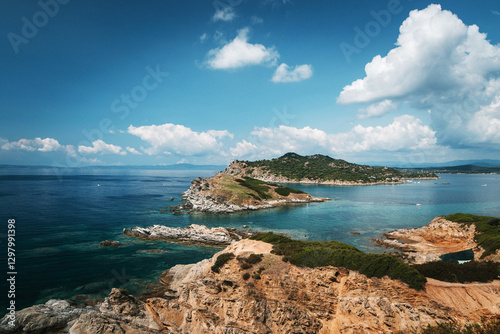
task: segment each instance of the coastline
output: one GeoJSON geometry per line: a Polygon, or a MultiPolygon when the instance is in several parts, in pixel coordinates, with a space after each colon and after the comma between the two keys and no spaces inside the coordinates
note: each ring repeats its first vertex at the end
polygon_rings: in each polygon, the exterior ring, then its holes
{"type": "Polygon", "coordinates": [[[273,245],[261,241],[244,239],[233,243],[209,259],[185,265],[177,265],[165,271],[159,279],[162,285],[138,297],[129,295],[127,291],[114,288],[104,300],[93,306],[77,307],[63,300],[52,300],[44,304],[33,306],[19,311],[14,329],[6,327],[5,317],[0,324],[0,331],[6,333],[17,333],[23,331],[81,334],[88,333],[99,333],[150,334],[162,332],[174,333],[204,333],[208,332],[261,333],[301,332],[306,333],[357,333],[404,332],[448,322],[464,325],[472,321],[479,321],[484,316],[490,318],[500,314],[497,306],[500,302],[500,282],[484,284],[456,284],[431,280],[426,284],[427,291],[417,291],[410,288],[405,283],[385,277],[368,278],[356,271],[331,266],[314,268],[298,267],[272,253],[273,245]],[[243,269],[242,264],[257,253],[258,264],[251,264],[243,269]],[[213,268],[222,255],[227,258],[216,272],[213,268]],[[464,297],[457,302],[457,296],[464,297]]]}

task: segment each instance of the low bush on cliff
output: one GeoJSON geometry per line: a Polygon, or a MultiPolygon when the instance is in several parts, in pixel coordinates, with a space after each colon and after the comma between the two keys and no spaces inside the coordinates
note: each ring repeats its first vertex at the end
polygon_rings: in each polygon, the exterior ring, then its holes
{"type": "Polygon", "coordinates": [[[493,320],[484,320],[480,323],[466,325],[465,327],[461,327],[455,324],[451,323],[442,324],[435,326],[428,326],[427,328],[423,329],[422,334],[496,334],[500,333],[500,322],[497,318],[493,320]]]}
{"type": "Polygon", "coordinates": [[[291,193],[305,193],[304,191],[287,187],[279,187],[275,189],[275,192],[283,196],[287,196],[291,193]]]}
{"type": "Polygon", "coordinates": [[[363,252],[352,246],[336,241],[300,241],[278,235],[269,232],[253,235],[251,239],[264,241],[273,244],[273,253],[280,255],[284,255],[290,263],[302,267],[336,266],[358,271],[368,277],[382,277],[386,275],[394,279],[398,279],[408,284],[412,288],[419,290],[423,288],[426,281],[425,277],[416,270],[398,259],[397,257],[385,254],[368,254],[363,252]]]}
{"type": "Polygon", "coordinates": [[[422,274],[427,277],[433,278],[442,281],[457,283],[482,282],[490,282],[498,277],[498,264],[493,262],[481,262],[471,261],[466,263],[460,264],[456,262],[448,262],[438,261],[412,266],[422,274]]]}
{"type": "Polygon", "coordinates": [[[446,219],[454,222],[463,223],[468,225],[473,224],[476,226],[476,231],[480,233],[475,235],[475,240],[485,251],[482,256],[482,258],[495,253],[500,247],[500,227],[498,224],[499,218],[487,216],[479,216],[470,214],[457,213],[445,216],[446,219]]]}
{"type": "Polygon", "coordinates": [[[225,265],[227,262],[235,257],[233,253],[224,253],[220,255],[219,255],[216,260],[214,264],[213,266],[212,264],[211,270],[214,272],[219,273],[221,267],[225,265]]]}

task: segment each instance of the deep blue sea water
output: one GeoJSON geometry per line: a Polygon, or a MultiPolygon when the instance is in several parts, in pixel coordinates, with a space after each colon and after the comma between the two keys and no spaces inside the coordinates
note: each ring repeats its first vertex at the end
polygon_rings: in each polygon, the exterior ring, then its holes
{"type": "MultiPolygon", "coordinates": [[[[35,168],[19,170],[1,168],[0,173],[0,218],[2,222],[0,241],[4,278],[7,271],[7,219],[16,219],[16,305],[18,309],[53,298],[104,297],[112,287],[126,288],[132,293],[140,293],[147,286],[154,283],[162,272],[176,264],[192,263],[211,256],[220,249],[131,239],[122,236],[122,228],[160,224],[175,227],[184,227],[193,223],[206,225],[210,227],[220,226],[241,228],[244,224],[255,230],[270,230],[286,233],[295,238],[307,240],[338,240],[355,246],[364,251],[381,252],[385,250],[371,245],[370,240],[381,233],[400,228],[422,227],[436,216],[462,212],[484,215],[500,216],[500,175],[441,175],[441,180],[424,180],[407,184],[346,187],[292,185],[318,197],[330,197],[333,201],[226,215],[208,214],[174,215],[159,212],[166,206],[179,203],[181,194],[190,186],[191,179],[201,176],[210,176],[217,171],[185,171],[106,169],[67,170],[56,175],[52,169],[35,168]],[[127,244],[117,248],[100,247],[99,242],[107,239],[117,240],[127,244]],[[162,249],[165,253],[146,253],[147,249],[162,249]],[[353,236],[352,231],[361,232],[353,236]]],[[[8,303],[6,279],[2,279],[0,314],[4,314],[8,303]]]]}

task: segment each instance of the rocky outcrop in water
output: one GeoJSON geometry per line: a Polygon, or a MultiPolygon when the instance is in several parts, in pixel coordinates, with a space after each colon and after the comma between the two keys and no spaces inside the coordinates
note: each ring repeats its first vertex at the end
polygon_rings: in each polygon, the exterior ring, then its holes
{"type": "Polygon", "coordinates": [[[467,225],[454,222],[448,220],[443,217],[436,217],[427,225],[421,228],[415,229],[401,229],[382,234],[382,239],[373,239],[372,241],[381,246],[401,250],[409,263],[419,264],[439,260],[439,256],[449,253],[457,252],[473,248],[475,260],[479,259],[483,251],[477,244],[474,239],[475,233],[475,224],[467,225]]]}
{"type": "Polygon", "coordinates": [[[217,245],[228,245],[233,242],[249,236],[248,232],[239,232],[234,229],[222,228],[224,227],[208,228],[203,225],[192,224],[184,228],[174,228],[161,225],[155,225],[145,228],[139,227],[131,228],[130,230],[124,229],[124,235],[142,238],[161,240],[170,241],[188,244],[217,245]]]}

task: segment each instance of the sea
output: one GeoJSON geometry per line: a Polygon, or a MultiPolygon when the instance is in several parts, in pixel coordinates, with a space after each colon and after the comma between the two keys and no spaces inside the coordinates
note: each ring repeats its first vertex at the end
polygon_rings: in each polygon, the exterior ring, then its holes
{"type": "Polygon", "coordinates": [[[52,299],[69,299],[82,304],[86,300],[105,297],[113,287],[126,289],[132,294],[139,294],[158,282],[160,274],[175,265],[193,263],[210,257],[222,249],[212,247],[192,246],[156,241],[143,241],[123,236],[123,228],[144,227],[158,224],[174,227],[185,227],[191,224],[201,224],[211,227],[221,226],[241,229],[245,225],[255,231],[275,231],[302,240],[336,240],[350,244],[366,252],[384,252],[388,250],[373,245],[370,239],[378,237],[382,233],[401,228],[423,227],[437,216],[460,212],[500,217],[500,175],[441,175],[439,180],[416,180],[402,184],[366,186],[344,186],[292,185],[317,197],[329,197],[331,201],[288,206],[260,211],[228,214],[210,214],[198,213],[175,215],[160,210],[180,203],[182,192],[189,188],[191,180],[197,177],[210,177],[218,170],[156,170],[117,168],[54,169],[50,168],[17,168],[1,167],[0,172],[0,242],[3,278],[0,287],[0,316],[6,313],[10,302],[14,299],[17,310],[52,299]],[[8,219],[14,219],[15,240],[8,255],[8,219]],[[99,243],[104,240],[114,240],[126,244],[120,247],[102,247],[99,243]],[[6,281],[14,271],[15,286],[6,281]],[[15,267],[8,268],[8,263],[15,259],[15,267]],[[7,296],[13,287],[16,296],[7,296]]]}

